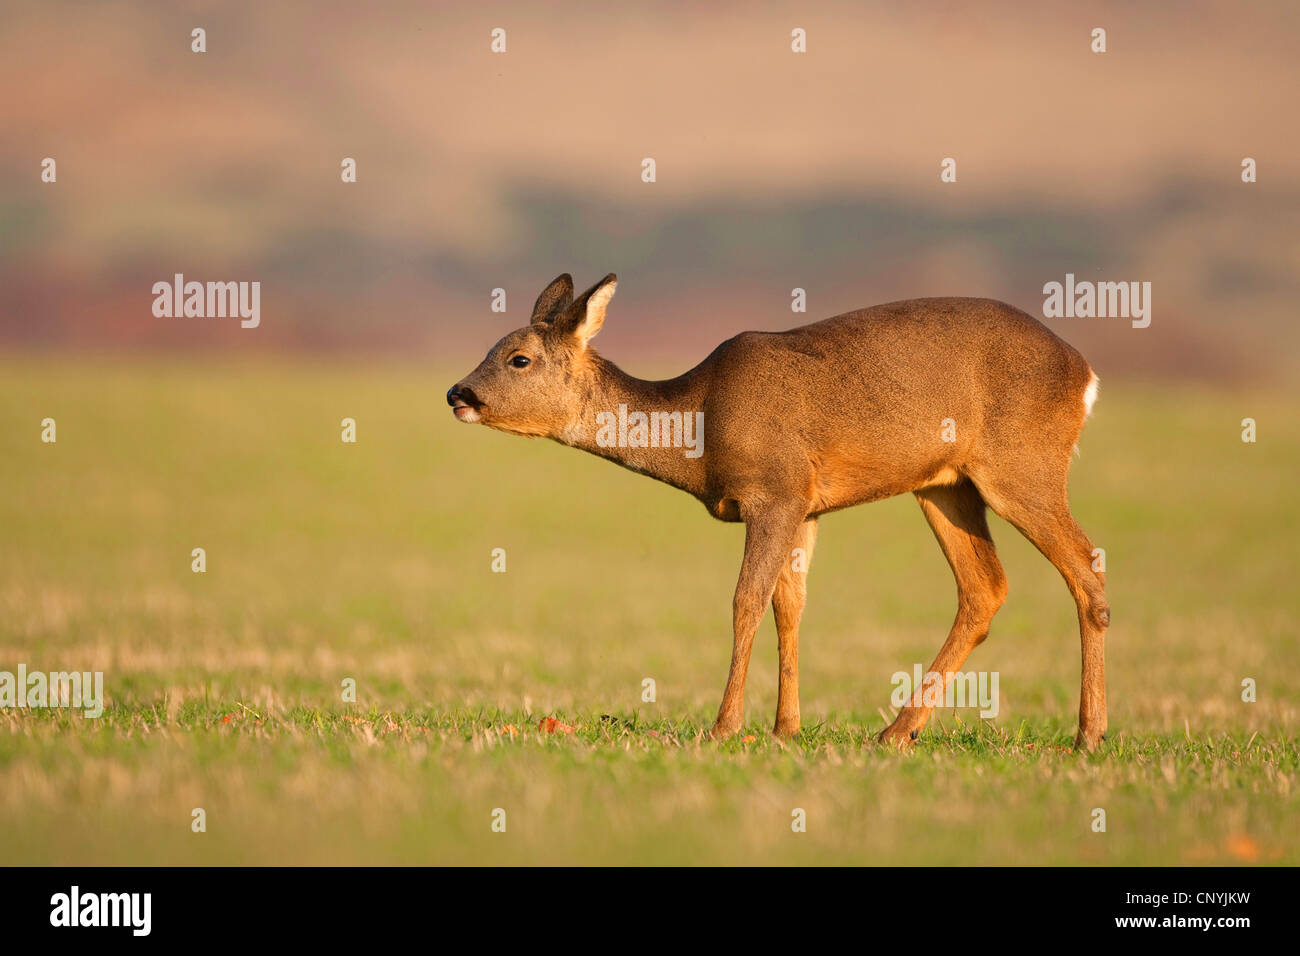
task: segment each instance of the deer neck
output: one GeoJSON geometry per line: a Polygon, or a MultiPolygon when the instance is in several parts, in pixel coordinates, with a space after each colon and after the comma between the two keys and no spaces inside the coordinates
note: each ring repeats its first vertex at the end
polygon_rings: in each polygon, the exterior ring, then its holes
{"type": "Polygon", "coordinates": [[[593,353],[579,387],[583,395],[576,416],[555,440],[605,458],[700,497],[705,490],[703,395],[701,384],[691,373],[664,381],[641,380],[625,373],[614,364],[593,353]]]}

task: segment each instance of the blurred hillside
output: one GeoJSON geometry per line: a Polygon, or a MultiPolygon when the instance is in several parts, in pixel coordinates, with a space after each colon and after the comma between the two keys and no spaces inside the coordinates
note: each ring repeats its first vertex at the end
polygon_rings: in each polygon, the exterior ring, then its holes
{"type": "Polygon", "coordinates": [[[741,328],[776,329],[899,297],[960,294],[997,296],[1041,316],[1042,284],[1065,278],[1152,282],[1153,323],[1141,331],[1116,318],[1049,321],[1104,374],[1234,381],[1294,373],[1299,342],[1294,303],[1300,288],[1300,152],[1294,119],[1300,15],[1294,5],[1187,4],[1056,6],[934,4],[885,10],[854,5],[573,5],[560,12],[492,2],[453,12],[406,2],[378,12],[342,5],[193,4],[170,7],[52,3],[9,11],[0,44],[0,116],[0,348],[399,352],[468,362],[525,316],[538,289],[562,270],[584,284],[611,270],[623,281],[600,348],[625,366],[689,361],[741,328]],[[154,318],[151,285],[179,271],[192,279],[261,281],[263,324],[254,332],[220,320],[154,318]],[[791,288],[808,289],[808,315],[790,314],[791,288]],[[1108,29],[1108,53],[1089,52],[1092,27],[1108,29]],[[488,310],[492,288],[508,290],[508,315],[488,310]],[[1259,161],[1259,183],[1240,182],[1242,157],[1259,161]],[[940,183],[939,161],[956,157],[958,182],[940,183]],[[807,29],[808,53],[790,53],[790,30],[807,29]],[[340,182],[342,157],[358,160],[358,183],[340,182]],[[488,51],[493,27],[507,29],[507,53],[488,51]],[[44,156],[57,159],[58,183],[39,181],[44,156]],[[190,30],[207,30],[207,53],[190,52],[190,30]],[[640,181],[644,156],[656,158],[658,182],[640,181]]]}

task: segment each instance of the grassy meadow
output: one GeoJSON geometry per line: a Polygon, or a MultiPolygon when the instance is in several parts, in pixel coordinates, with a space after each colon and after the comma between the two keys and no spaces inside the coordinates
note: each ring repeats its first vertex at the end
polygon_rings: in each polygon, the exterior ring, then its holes
{"type": "Polygon", "coordinates": [[[775,631],[769,615],[755,644],[744,737],[720,744],[704,740],[728,672],[731,602],[744,528],[715,522],[687,495],[572,450],[455,423],[442,395],[464,368],[363,364],[0,357],[0,670],[103,670],[107,707],[98,720],[68,710],[0,710],[0,862],[8,864],[586,863],[1079,864],[1300,864],[1297,643],[1300,415],[1282,392],[1135,389],[1106,380],[1071,477],[1074,514],[1107,556],[1112,622],[1108,643],[1109,742],[1091,758],[1072,753],[1080,670],[1075,608],[1057,572],[1006,523],[992,522],[1012,592],[967,669],[999,672],[1002,712],[985,722],[972,710],[941,710],[910,756],[871,743],[888,713],[892,673],[930,663],[956,608],[952,576],[911,496],[835,514],[823,520],[800,643],[803,735],[787,744],[768,736],[776,702],[775,631]],[[1258,420],[1258,442],[1240,441],[1242,418],[1258,420]],[[357,420],[357,443],[340,441],[342,418],[357,420]],[[191,572],[191,549],[206,549],[207,572],[191,572]],[[39,440],[45,417],[57,420],[57,443],[39,440]],[[1242,679],[1257,681],[1257,702],[1241,701],[1242,679]],[[1093,808],[1106,809],[1106,833],[1092,832],[1093,808]],[[191,832],[192,810],[204,808],[207,832],[191,832]],[[806,811],[807,832],[791,832],[793,809],[806,811]],[[494,548],[506,550],[506,573],[492,573],[494,548]],[[343,679],[356,680],[357,702],[342,701],[343,679]],[[506,810],[506,832],[492,832],[494,809],[506,810]],[[657,700],[642,701],[643,679],[655,680],[657,700]],[[547,716],[576,730],[542,733],[547,716]]]}

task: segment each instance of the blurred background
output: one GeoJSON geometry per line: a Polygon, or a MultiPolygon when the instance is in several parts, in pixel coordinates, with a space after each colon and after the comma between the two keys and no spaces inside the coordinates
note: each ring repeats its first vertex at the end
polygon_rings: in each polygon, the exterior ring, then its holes
{"type": "Polygon", "coordinates": [[[584,287],[609,270],[620,273],[619,301],[599,344],[616,361],[693,362],[724,337],[746,328],[776,329],[895,298],[955,294],[999,297],[1041,317],[1043,283],[1076,278],[1151,281],[1155,316],[1145,331],[1116,320],[1055,319],[1052,327],[1087,353],[1101,374],[1225,381],[1288,374],[1296,363],[1300,201],[1296,39],[1300,7],[1285,3],[1056,4],[815,4],[568,4],[561,10],[501,2],[438,10],[426,4],[121,3],[9,5],[0,48],[4,135],[0,140],[0,348],[372,352],[472,361],[505,330],[523,323],[537,291],[562,270],[584,287]],[[261,280],[263,321],[255,333],[218,321],[153,318],[151,284],[178,271],[195,280],[261,280]],[[790,314],[790,289],[808,289],[808,316],[790,314]],[[488,311],[494,287],[508,290],[507,316],[488,311]],[[40,182],[40,161],[57,159],[58,184],[40,182]],[[342,158],[357,159],[358,183],[340,182],[342,158]],[[940,183],[942,158],[957,159],[958,182],[940,183]],[[1106,54],[1090,52],[1092,28],[1108,30],[1106,54]],[[807,54],[790,52],[792,28],[807,30],[807,54]],[[1240,162],[1256,159],[1259,182],[1242,184],[1240,162]],[[207,30],[207,53],[191,53],[191,29],[207,30]],[[507,53],[489,52],[494,27],[506,29],[507,53]],[[657,183],[641,182],[642,158],[657,160],[657,183]]]}

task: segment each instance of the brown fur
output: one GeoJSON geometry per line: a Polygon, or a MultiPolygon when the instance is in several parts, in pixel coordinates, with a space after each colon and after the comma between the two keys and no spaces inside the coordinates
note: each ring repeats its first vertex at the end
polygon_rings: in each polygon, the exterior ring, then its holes
{"type": "MultiPolygon", "coordinates": [[[[984,637],[1007,592],[984,515],[988,506],[1022,532],[1059,569],[1078,605],[1083,658],[1078,747],[1092,750],[1105,735],[1104,635],[1110,619],[1102,574],[1091,571],[1092,546],[1069,512],[1066,493],[1067,469],[1086,414],[1084,395],[1096,378],[1083,357],[1031,316],[1006,304],[986,299],[940,298],[902,301],[856,311],[781,333],[744,332],[726,341],[695,368],[672,380],[647,382],[627,375],[587,346],[602,325],[616,282],[611,274],[573,301],[571,279],[558,277],[538,298],[530,325],[507,335],[447,397],[459,416],[518,434],[545,436],[618,462],[690,493],[720,520],[746,522],[745,551],[733,606],[733,654],[724,696],[712,733],[719,737],[735,733],[742,724],[744,684],[755,630],[771,604],[778,628],[780,675],[775,731],[785,736],[799,731],[797,676],[798,623],[805,601],[805,574],[792,571],[792,549],[802,548],[810,561],[819,515],[906,492],[914,493],[955,575],[959,607],[950,632],[930,671],[955,672],[984,637]],[[704,412],[703,456],[688,459],[681,448],[600,447],[595,416],[623,404],[635,411],[704,412]],[[941,439],[944,419],[955,422],[955,442],[941,439]],[[530,359],[523,369],[510,364],[517,354],[530,359]]],[[[904,746],[916,738],[932,708],[905,706],[880,738],[904,746]]]]}

